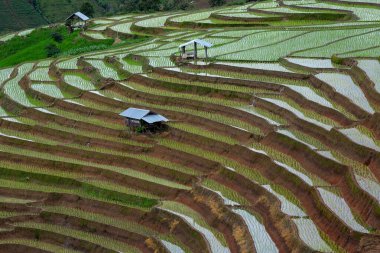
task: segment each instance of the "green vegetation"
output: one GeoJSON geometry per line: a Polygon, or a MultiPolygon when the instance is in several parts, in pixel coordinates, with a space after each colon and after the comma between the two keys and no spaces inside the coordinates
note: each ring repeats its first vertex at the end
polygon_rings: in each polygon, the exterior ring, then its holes
{"type": "MultiPolygon", "coordinates": [[[[379,39],[380,9],[369,5],[324,3],[312,1],[226,1],[226,6],[218,6],[225,1],[200,0],[193,3],[216,7],[202,11],[166,11],[191,8],[190,1],[96,0],[41,1],[30,1],[50,19],[62,20],[72,12],[80,10],[93,18],[85,31],[77,30],[70,35],[62,25],[0,36],[0,109],[0,217],[5,225],[0,228],[0,244],[24,245],[38,250],[73,253],[77,251],[134,252],[138,250],[160,252],[164,247],[171,252],[200,252],[209,247],[212,252],[225,253],[230,245],[237,251],[266,253],[270,244],[273,252],[278,250],[270,235],[275,235],[298,252],[334,252],[359,251],[364,233],[377,237],[380,189],[377,157],[380,150],[378,127],[380,102],[379,83],[379,39]],[[170,119],[163,128],[131,128],[119,113],[130,107],[148,109],[170,119]],[[198,60],[180,58],[181,44],[198,38],[212,43],[206,61],[204,47],[199,45],[198,60]],[[128,10],[141,13],[107,16],[128,10]],[[24,237],[13,238],[19,231],[24,237]],[[147,14],[156,10],[165,11],[147,14]]],[[[189,45],[185,51],[191,54],[195,46],[189,45]]]]}
{"type": "MultiPolygon", "coordinates": [[[[30,61],[44,59],[48,57],[53,57],[75,55],[111,48],[113,43],[113,39],[99,40],[87,40],[81,36],[79,31],[69,34],[66,28],[62,26],[53,29],[47,28],[43,28],[35,30],[30,34],[24,37],[16,37],[0,45],[0,52],[3,57],[0,61],[0,68],[13,65],[27,61],[30,61]]],[[[115,48],[141,42],[145,40],[145,38],[135,38],[131,39],[128,39],[119,44],[114,46],[115,48]]]]}
{"type": "Polygon", "coordinates": [[[0,24],[0,34],[24,29],[29,28],[37,27],[42,25],[46,25],[48,23],[33,7],[27,0],[8,1],[2,0],[0,3],[0,17],[2,18],[2,22],[0,24]]]}

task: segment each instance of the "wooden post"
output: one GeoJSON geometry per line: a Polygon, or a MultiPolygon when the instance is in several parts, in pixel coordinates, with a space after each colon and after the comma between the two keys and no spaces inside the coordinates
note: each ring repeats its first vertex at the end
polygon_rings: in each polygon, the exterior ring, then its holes
{"type": "Polygon", "coordinates": [[[206,61],[208,58],[208,53],[207,49],[208,49],[205,45],[205,51],[206,61]]]}
{"type": "Polygon", "coordinates": [[[194,59],[197,59],[197,44],[198,43],[194,42],[194,59]]]}

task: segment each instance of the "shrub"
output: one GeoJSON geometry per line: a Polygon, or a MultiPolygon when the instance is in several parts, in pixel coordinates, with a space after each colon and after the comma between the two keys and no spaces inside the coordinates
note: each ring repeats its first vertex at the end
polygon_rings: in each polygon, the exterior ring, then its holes
{"type": "Polygon", "coordinates": [[[229,6],[238,5],[243,5],[247,3],[247,0],[235,0],[231,2],[230,1],[227,5],[229,6]]]}
{"type": "Polygon", "coordinates": [[[142,133],[145,132],[145,127],[144,126],[140,126],[136,128],[136,132],[138,133],[142,133]]]}
{"type": "Polygon", "coordinates": [[[60,52],[59,48],[54,44],[50,44],[44,49],[46,49],[46,53],[48,57],[53,57],[57,56],[60,52]]]}
{"type": "Polygon", "coordinates": [[[34,236],[37,241],[40,240],[40,231],[36,229],[34,232],[34,236]]]}
{"type": "Polygon", "coordinates": [[[224,4],[225,4],[226,1],[224,0],[209,0],[209,3],[211,7],[220,6],[224,4]]]}
{"type": "Polygon", "coordinates": [[[94,9],[92,5],[88,2],[84,2],[86,3],[83,3],[80,9],[80,13],[81,12],[86,15],[90,17],[93,17],[94,13],[94,9]]]}
{"type": "Polygon", "coordinates": [[[63,41],[63,37],[62,34],[61,34],[58,32],[53,32],[51,36],[53,39],[55,41],[59,43],[60,43],[63,41]]]}

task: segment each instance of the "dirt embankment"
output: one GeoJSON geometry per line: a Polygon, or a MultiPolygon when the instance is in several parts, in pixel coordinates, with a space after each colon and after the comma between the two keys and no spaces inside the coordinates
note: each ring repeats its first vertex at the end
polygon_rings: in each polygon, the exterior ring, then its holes
{"type": "Polygon", "coordinates": [[[269,124],[263,119],[252,114],[233,108],[225,106],[209,103],[187,99],[180,98],[176,98],[161,96],[154,95],[129,89],[121,85],[115,85],[110,89],[121,95],[131,98],[136,99],[153,104],[169,106],[176,106],[189,109],[195,110],[199,110],[204,111],[210,113],[216,113],[221,114],[225,116],[233,118],[238,119],[251,124],[260,128],[264,132],[273,130],[273,127],[269,124]]]}
{"type": "MultiPolygon", "coordinates": [[[[215,84],[216,86],[219,84],[228,84],[236,86],[247,87],[261,89],[265,89],[269,91],[277,92],[281,90],[281,85],[273,83],[264,82],[248,80],[231,78],[220,77],[200,75],[187,73],[183,72],[173,71],[168,69],[158,68],[153,68],[152,71],[160,75],[165,76],[191,81],[198,82],[203,82],[215,84]]],[[[210,67],[203,65],[198,65],[186,64],[186,67],[197,69],[206,69],[214,67],[219,70],[228,70],[223,67],[227,65],[211,64],[209,65],[210,67]]],[[[264,74],[264,72],[260,70],[257,70],[258,73],[252,71],[252,74],[264,74]]],[[[239,72],[240,68],[232,67],[230,68],[237,68],[231,71],[239,72]]],[[[269,73],[273,74],[274,71],[269,73]]],[[[276,76],[277,72],[273,75],[276,76]]],[[[227,66],[229,70],[230,66],[227,66]]]]}
{"type": "Polygon", "coordinates": [[[323,144],[332,149],[338,151],[344,155],[365,165],[369,166],[374,174],[378,176],[379,172],[380,164],[378,164],[377,160],[380,154],[374,150],[358,144],[352,141],[346,136],[335,129],[327,130],[321,127],[299,118],[293,113],[279,106],[259,98],[256,98],[255,105],[261,108],[269,111],[282,117],[288,121],[292,127],[299,131],[304,133],[318,140],[323,144]]]}
{"type": "MultiPolygon", "coordinates": [[[[337,92],[330,86],[326,83],[318,79],[312,75],[301,74],[288,72],[274,71],[256,69],[246,68],[224,65],[216,64],[204,65],[204,66],[188,64],[187,67],[198,69],[211,69],[241,73],[248,74],[269,76],[288,79],[291,80],[306,81],[313,87],[320,90],[331,100],[348,110],[348,111],[359,119],[363,119],[369,116],[369,113],[368,113],[352,102],[349,99],[337,92]]],[[[338,121],[343,123],[349,119],[340,113],[335,111],[333,120],[337,117],[338,121]]],[[[313,110],[315,107],[315,105],[309,109],[313,110]]],[[[307,100],[303,104],[308,105],[307,100]]],[[[276,86],[282,87],[280,84],[276,86]]],[[[319,111],[319,113],[323,113],[323,111],[319,111]]],[[[201,77],[204,78],[209,78],[207,77],[201,77]]],[[[292,99],[293,97],[289,97],[292,99]]]]}
{"type": "Polygon", "coordinates": [[[173,162],[188,166],[203,173],[208,173],[202,177],[208,176],[212,179],[215,180],[221,184],[234,190],[242,196],[249,198],[250,202],[253,203],[249,208],[260,215],[264,220],[264,224],[279,249],[283,249],[284,252],[291,251],[290,249],[299,249],[295,252],[309,252],[310,250],[300,241],[294,225],[290,219],[280,211],[280,202],[261,187],[258,185],[238,174],[230,171],[226,169],[218,163],[209,160],[176,150],[175,152],[171,149],[161,146],[156,146],[153,154],[173,162]],[[263,201],[263,197],[268,198],[267,201],[263,201]],[[191,162],[193,161],[199,161],[198,164],[191,162]],[[271,213],[267,211],[271,209],[271,213]]]}
{"type": "Polygon", "coordinates": [[[380,208],[376,200],[359,186],[353,173],[352,169],[346,166],[325,157],[315,152],[304,144],[297,142],[286,136],[274,132],[265,137],[260,143],[273,148],[284,154],[288,155],[300,163],[306,169],[332,185],[339,187],[344,198],[348,203],[352,209],[356,211],[363,220],[368,224],[377,229],[380,229],[380,215],[377,210],[380,208]]]}
{"type": "MultiPolygon", "coordinates": [[[[155,68],[155,72],[165,75],[189,79],[192,78],[196,80],[199,79],[205,82],[219,83],[220,82],[227,84],[238,85],[250,87],[256,87],[263,89],[273,90],[295,102],[303,108],[310,110],[333,120],[344,126],[350,125],[354,122],[338,111],[307,99],[301,94],[283,85],[271,83],[246,80],[212,77],[195,75],[155,68]]],[[[218,64],[202,65],[196,65],[188,64],[185,66],[195,69],[212,69],[226,71],[230,71],[238,73],[259,75],[276,77],[300,81],[307,81],[310,77],[309,75],[287,72],[243,68],[232,66],[218,64]]]]}
{"type": "Polygon", "coordinates": [[[133,75],[127,80],[129,81],[138,83],[143,85],[147,87],[152,87],[152,88],[184,93],[190,94],[194,94],[204,96],[226,99],[248,103],[252,96],[247,93],[238,92],[234,91],[221,90],[216,88],[212,88],[203,86],[189,85],[158,80],[139,75],[133,75]]]}
{"type": "Polygon", "coordinates": [[[165,23],[165,26],[174,27],[184,28],[197,29],[219,28],[234,27],[256,27],[254,28],[265,27],[269,25],[267,24],[262,24],[260,23],[256,24],[252,22],[250,23],[207,23],[193,22],[189,21],[177,22],[173,20],[170,18],[168,18],[165,23]]]}
{"type": "Polygon", "coordinates": [[[192,193],[181,193],[176,199],[177,202],[183,203],[201,215],[207,223],[222,233],[227,242],[229,248],[231,252],[250,252],[254,253],[254,245],[247,226],[240,216],[237,215],[224,205],[220,197],[218,198],[210,191],[200,187],[193,187],[192,193]]]}
{"type": "MultiPolygon", "coordinates": [[[[177,193],[177,190],[163,185],[152,182],[147,183],[147,181],[115,172],[90,166],[81,165],[65,162],[53,161],[32,157],[7,153],[5,152],[0,152],[0,161],[11,162],[17,163],[21,166],[27,166],[32,163],[38,167],[53,171],[57,171],[73,173],[79,173],[90,179],[102,180],[106,182],[111,182],[123,186],[127,186],[134,189],[146,192],[149,192],[155,195],[163,197],[175,197],[177,193]]],[[[72,179],[66,183],[78,187],[84,184],[83,182],[72,179]]],[[[32,174],[30,176],[35,176],[37,181],[39,178],[39,174],[32,174]]],[[[170,177],[177,177],[170,172],[169,171],[170,177]]],[[[64,182],[64,178],[60,178],[62,181],[62,185],[64,182]]]]}
{"type": "Polygon", "coordinates": [[[1,211],[10,212],[23,212],[36,213],[40,211],[40,208],[32,207],[28,206],[24,204],[16,203],[2,203],[4,202],[0,203],[0,209],[1,211]]]}
{"type": "Polygon", "coordinates": [[[360,248],[359,252],[362,253],[375,253],[380,252],[380,239],[378,236],[374,235],[370,235],[368,234],[362,238],[360,244],[360,248]]]}
{"type": "Polygon", "coordinates": [[[4,96],[0,101],[1,106],[6,110],[16,115],[32,119],[42,124],[46,124],[53,123],[69,128],[92,132],[97,132],[106,135],[114,137],[121,137],[126,135],[126,132],[124,131],[113,129],[89,123],[63,117],[62,116],[45,113],[34,109],[25,107],[6,96],[4,96]]]}
{"type": "Polygon", "coordinates": [[[354,61],[353,64],[350,69],[346,70],[346,71],[358,85],[361,89],[370,103],[377,106],[378,109],[380,106],[380,94],[375,88],[375,84],[368,76],[365,71],[364,71],[357,66],[357,61],[353,59],[350,60],[354,61]]]}
{"type": "MultiPolygon", "coordinates": [[[[310,129],[314,127],[315,126],[312,126],[308,127],[303,127],[306,129],[310,129]]],[[[364,219],[368,220],[368,217],[367,217],[364,219]]],[[[368,198],[365,198],[363,199],[368,200],[368,198]]],[[[347,145],[345,145],[345,148],[347,148],[347,145]]],[[[358,154],[358,152],[356,152],[354,153],[358,154]]],[[[353,181],[355,180],[351,180],[349,181],[353,181]]],[[[352,142],[348,142],[351,143],[352,145],[352,142]]],[[[294,121],[296,121],[295,118],[294,121]]],[[[357,188],[356,186],[355,188],[357,188]]],[[[366,206],[365,204],[364,206],[366,206]]]]}
{"type": "Polygon", "coordinates": [[[313,188],[309,186],[296,176],[280,166],[273,163],[270,158],[262,154],[253,152],[244,147],[236,145],[233,146],[215,141],[210,142],[207,138],[181,132],[176,130],[176,133],[171,136],[174,140],[189,144],[227,156],[251,168],[255,168],[270,181],[287,189],[293,193],[302,204],[310,217],[320,229],[330,236],[337,244],[351,252],[357,249],[359,243],[358,239],[362,236],[360,233],[352,232],[332,211],[327,208],[318,192],[313,188]]]}
{"type": "Polygon", "coordinates": [[[10,253],[8,252],[17,253],[26,253],[24,252],[33,253],[49,253],[49,251],[44,251],[46,250],[39,249],[24,245],[18,244],[14,244],[6,243],[4,244],[0,244],[0,253],[10,253]]]}
{"type": "MultiPolygon", "coordinates": [[[[120,157],[92,152],[83,151],[75,149],[67,149],[67,147],[45,145],[11,138],[3,137],[0,141],[3,145],[21,146],[27,150],[31,150],[64,157],[76,159],[82,161],[86,161],[135,170],[137,174],[139,171],[145,173],[182,184],[190,186],[195,177],[163,167],[150,164],[144,161],[133,158],[125,157],[120,157]]],[[[125,185],[165,197],[176,196],[179,190],[174,188],[152,182],[147,184],[145,180],[141,180],[137,178],[102,169],[95,169],[89,166],[81,166],[74,164],[64,162],[54,161],[55,166],[49,168],[49,162],[39,158],[12,154],[1,152],[2,156],[6,161],[10,161],[14,156],[14,160],[20,159],[20,164],[24,163],[26,165],[31,163],[45,165],[48,169],[60,171],[81,172],[80,169],[83,169],[82,173],[86,173],[96,179],[96,178],[114,182],[121,185],[125,185]]]]}
{"type": "MultiPolygon", "coordinates": [[[[52,193],[47,193],[24,190],[17,190],[5,188],[0,188],[0,193],[5,196],[23,198],[27,198],[32,195],[35,198],[44,199],[43,203],[47,206],[56,206],[73,208],[88,212],[95,213],[107,216],[112,217],[121,221],[131,222],[131,221],[146,227],[156,232],[149,237],[156,237],[156,235],[161,234],[171,235],[181,242],[193,252],[209,252],[207,244],[202,235],[185,222],[173,215],[160,209],[155,208],[148,212],[143,211],[129,207],[85,198],[70,194],[52,193]]],[[[103,227],[102,224],[98,224],[99,228],[97,230],[102,231],[103,227]]],[[[81,220],[80,224],[88,224],[86,220],[81,220]]],[[[80,249],[80,247],[72,246],[76,249],[80,249]]],[[[41,206],[41,203],[36,203],[37,206],[41,206]]],[[[94,251],[85,251],[89,253],[94,251]]],[[[44,217],[50,215],[42,215],[44,217]]],[[[44,237],[48,236],[48,232],[44,237]]],[[[28,218],[34,218],[32,216],[28,218]]],[[[64,238],[66,241],[68,238],[64,238]]]]}
{"type": "Polygon", "coordinates": [[[197,156],[178,150],[174,150],[160,145],[156,145],[153,150],[153,151],[150,155],[179,164],[184,166],[189,167],[203,174],[210,173],[219,169],[221,165],[219,163],[197,156]]]}
{"type": "Polygon", "coordinates": [[[245,207],[259,215],[267,231],[275,243],[280,252],[312,252],[312,250],[305,245],[300,239],[295,225],[288,215],[285,215],[281,210],[281,205],[278,199],[259,185],[239,174],[227,169],[223,168],[217,172],[211,175],[210,178],[227,187],[232,189],[247,199],[250,203],[250,205],[245,207]]]}
{"type": "MultiPolygon", "coordinates": [[[[67,248],[75,249],[81,251],[85,252],[104,253],[117,253],[117,252],[103,247],[99,245],[78,239],[70,236],[66,236],[61,234],[36,229],[17,227],[13,231],[9,232],[1,232],[0,237],[3,239],[23,239],[36,240],[37,236],[39,241],[67,248]]],[[[0,252],[8,253],[12,252],[13,253],[19,252],[20,253],[41,253],[50,252],[27,246],[16,244],[0,244],[0,252]]]]}
{"type": "Polygon", "coordinates": [[[202,236],[188,224],[170,213],[164,211],[160,209],[155,208],[148,212],[144,212],[140,210],[114,204],[101,202],[95,200],[85,199],[65,194],[61,194],[57,196],[50,195],[44,204],[51,205],[65,206],[112,217],[121,221],[132,221],[143,226],[145,226],[158,233],[150,236],[154,236],[161,234],[172,235],[194,252],[207,252],[207,244],[202,236]]]}
{"type": "Polygon", "coordinates": [[[273,11],[266,9],[257,9],[253,7],[248,7],[248,11],[259,14],[264,15],[280,15],[282,18],[282,20],[327,20],[331,21],[346,20],[350,20],[356,18],[352,11],[342,10],[323,8],[315,8],[287,5],[281,1],[278,5],[289,7],[289,8],[295,12],[280,12],[273,11]],[[295,11],[300,11],[296,13],[295,11]]]}
{"type": "Polygon", "coordinates": [[[364,119],[370,116],[370,114],[357,105],[352,102],[351,100],[339,93],[335,91],[335,89],[326,83],[320,80],[313,76],[310,76],[309,80],[308,81],[312,86],[320,90],[332,101],[333,101],[344,108],[350,113],[360,120],[364,119]]]}
{"type": "Polygon", "coordinates": [[[153,238],[148,238],[148,237],[112,226],[84,219],[72,216],[49,212],[43,211],[37,217],[36,215],[32,216],[21,216],[6,218],[9,223],[14,223],[26,221],[31,222],[53,224],[57,226],[60,226],[71,229],[78,230],[112,239],[126,244],[131,245],[139,249],[143,252],[168,252],[164,247],[161,242],[153,238]],[[154,242],[147,246],[146,240],[148,239],[154,242]]]}
{"type": "Polygon", "coordinates": [[[380,122],[380,113],[377,112],[373,114],[372,117],[369,118],[362,122],[363,127],[364,126],[372,132],[374,136],[377,140],[380,140],[380,124],[377,122],[380,122]]]}
{"type": "MultiPolygon", "coordinates": [[[[0,119],[0,127],[25,134],[30,134],[34,136],[38,136],[49,140],[53,140],[58,142],[62,144],[77,144],[82,146],[93,147],[105,148],[116,151],[122,152],[137,153],[146,152],[150,149],[147,147],[135,146],[119,142],[115,142],[107,140],[95,138],[87,137],[55,129],[39,126],[28,125],[16,122],[3,120],[0,119]]],[[[130,139],[136,139],[131,137],[130,139]]]]}

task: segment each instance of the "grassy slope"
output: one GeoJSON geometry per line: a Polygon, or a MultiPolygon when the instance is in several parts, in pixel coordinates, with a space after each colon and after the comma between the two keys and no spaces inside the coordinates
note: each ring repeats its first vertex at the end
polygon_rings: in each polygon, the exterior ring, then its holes
{"type": "Polygon", "coordinates": [[[0,0],[0,15],[1,19],[0,26],[0,34],[5,33],[11,31],[20,30],[32,27],[34,27],[46,24],[46,22],[34,8],[25,0],[0,0]]]}
{"type": "MultiPolygon", "coordinates": [[[[51,37],[53,30],[48,28],[36,30],[26,37],[16,37],[3,44],[0,45],[0,54],[3,56],[0,60],[0,68],[17,64],[23,62],[47,58],[47,54],[45,48],[50,44],[56,44],[61,51],[60,55],[74,55],[90,51],[93,51],[108,48],[112,45],[113,39],[97,41],[90,41],[80,36],[78,30],[70,35],[64,27],[61,27],[56,30],[64,36],[64,40],[60,43],[56,43],[51,37]]],[[[131,43],[139,42],[145,38],[138,38],[124,41],[124,42],[118,45],[119,46],[131,43]]]]}

